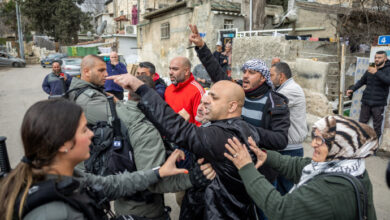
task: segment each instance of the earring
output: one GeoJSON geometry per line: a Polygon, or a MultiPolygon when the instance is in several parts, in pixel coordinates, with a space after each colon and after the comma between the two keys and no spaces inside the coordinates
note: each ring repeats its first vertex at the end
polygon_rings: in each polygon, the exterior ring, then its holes
{"type": "Polygon", "coordinates": [[[68,151],[68,149],[65,149],[65,153],[69,152],[68,151]]]}

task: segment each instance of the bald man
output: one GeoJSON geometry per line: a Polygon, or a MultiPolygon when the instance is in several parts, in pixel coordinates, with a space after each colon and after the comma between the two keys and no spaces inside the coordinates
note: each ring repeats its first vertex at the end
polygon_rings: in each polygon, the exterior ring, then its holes
{"type": "Polygon", "coordinates": [[[203,88],[195,79],[191,71],[191,64],[189,60],[185,57],[175,57],[170,61],[169,70],[169,74],[172,84],[166,88],[165,93],[165,100],[172,109],[177,113],[181,115],[191,123],[195,123],[196,125],[200,126],[201,124],[195,120],[197,109],[201,98],[205,92],[203,88]]]}
{"type": "MultiPolygon", "coordinates": [[[[136,103],[130,100],[126,102],[120,101],[116,102],[116,110],[121,121],[127,129],[129,138],[133,149],[133,157],[137,170],[144,170],[153,168],[161,165],[165,160],[165,149],[161,138],[158,132],[138,109],[136,103]]],[[[108,121],[111,117],[111,113],[106,94],[103,89],[107,77],[106,64],[98,57],[94,55],[89,55],[83,58],[81,65],[81,79],[74,78],[70,87],[75,90],[69,94],[69,99],[74,101],[82,107],[85,115],[89,124],[95,125],[98,121],[108,121]]],[[[148,192],[144,191],[131,198],[122,198],[114,202],[114,208],[116,213],[122,215],[130,215],[141,216],[150,219],[166,219],[166,214],[164,210],[164,205],[162,193],[181,191],[193,186],[194,179],[189,175],[178,175],[172,178],[166,178],[158,183],[148,188],[148,192]],[[145,199],[151,199],[147,203],[145,199]]],[[[80,164],[78,167],[83,168],[80,164]]]]}
{"type": "Polygon", "coordinates": [[[106,80],[105,78],[108,76],[106,68],[106,64],[100,57],[93,55],[89,55],[84,57],[81,64],[81,79],[75,78],[72,81],[69,89],[74,91],[70,92],[69,97],[70,100],[74,101],[82,107],[85,115],[89,124],[95,125],[99,121],[107,121],[111,116],[111,112],[107,101],[107,97],[104,91],[104,87],[106,80]]]}
{"type": "MultiPolygon", "coordinates": [[[[205,109],[205,117],[211,122],[209,126],[205,127],[198,127],[186,121],[164,102],[154,90],[147,87],[139,80],[133,76],[127,75],[109,77],[123,87],[134,91],[141,96],[139,107],[160,132],[163,135],[180,146],[192,152],[199,157],[203,157],[211,163],[217,174],[216,178],[206,187],[204,197],[205,207],[203,215],[204,219],[256,219],[255,207],[254,204],[246,192],[242,181],[237,171],[231,161],[227,160],[223,155],[228,138],[236,137],[248,146],[248,137],[251,136],[257,144],[260,140],[257,128],[245,122],[241,117],[242,109],[244,104],[245,96],[243,89],[235,83],[228,81],[218,81],[210,90],[204,101],[205,109]]],[[[253,153],[252,158],[256,161],[253,153]]],[[[192,207],[198,209],[201,207],[192,207]]]]}
{"type": "MultiPolygon", "coordinates": [[[[110,59],[106,64],[107,72],[109,76],[116,75],[124,74],[128,73],[126,67],[123,63],[119,62],[119,58],[118,53],[114,51],[110,53],[110,59]]],[[[107,80],[105,83],[104,88],[105,86],[105,91],[111,94],[112,94],[120,100],[123,100],[123,88],[116,84],[111,80],[107,80]]]]}

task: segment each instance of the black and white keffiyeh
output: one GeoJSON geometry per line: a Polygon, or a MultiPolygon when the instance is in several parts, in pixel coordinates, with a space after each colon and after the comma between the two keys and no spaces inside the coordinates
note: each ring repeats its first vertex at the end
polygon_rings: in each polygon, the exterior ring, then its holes
{"type": "Polygon", "coordinates": [[[323,173],[346,173],[355,176],[359,176],[363,174],[365,170],[365,159],[351,159],[349,160],[341,160],[325,162],[316,162],[312,161],[310,164],[306,165],[302,171],[302,175],[298,184],[294,185],[290,192],[303,185],[316,176],[323,173]]]}
{"type": "Polygon", "coordinates": [[[274,87],[270,77],[270,71],[269,69],[263,61],[258,59],[251,59],[253,60],[248,60],[248,61],[244,63],[241,69],[243,71],[247,70],[247,69],[256,71],[261,73],[266,79],[266,83],[273,89],[274,87]]]}

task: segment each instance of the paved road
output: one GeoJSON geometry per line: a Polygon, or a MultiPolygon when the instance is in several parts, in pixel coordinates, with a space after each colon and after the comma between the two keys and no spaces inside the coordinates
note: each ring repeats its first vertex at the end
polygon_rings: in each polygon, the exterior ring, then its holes
{"type": "MultiPolygon", "coordinates": [[[[41,84],[45,75],[49,73],[50,69],[44,69],[38,65],[30,65],[25,68],[8,68],[0,67],[0,136],[7,136],[7,145],[12,167],[14,167],[20,160],[23,154],[23,149],[20,137],[20,126],[24,115],[27,110],[34,102],[48,98],[41,88],[41,84]]],[[[390,219],[390,192],[385,183],[385,171],[389,158],[372,157],[367,159],[366,164],[374,189],[374,201],[378,219],[390,219]]],[[[173,220],[177,219],[179,208],[176,204],[174,194],[166,194],[165,196],[167,205],[171,206],[173,210],[172,214],[173,220]]],[[[305,155],[312,156],[312,150],[307,142],[305,145],[305,155]]]]}

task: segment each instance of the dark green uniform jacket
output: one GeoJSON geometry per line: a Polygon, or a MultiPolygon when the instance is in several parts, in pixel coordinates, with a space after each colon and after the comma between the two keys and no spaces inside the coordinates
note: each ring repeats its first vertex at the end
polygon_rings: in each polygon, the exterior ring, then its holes
{"type": "MultiPolygon", "coordinates": [[[[329,177],[319,176],[315,177],[309,182],[290,193],[283,196],[265,179],[265,177],[256,170],[252,162],[238,170],[248,193],[258,206],[270,220],[299,219],[299,220],[326,219],[353,220],[358,219],[357,212],[357,205],[354,188],[351,183],[344,179],[339,177],[329,177]]],[[[298,183],[302,173],[302,169],[311,162],[310,158],[283,156],[277,152],[273,151],[267,151],[267,158],[266,163],[277,171],[283,176],[298,183]]],[[[376,219],[376,215],[373,202],[372,185],[366,170],[361,180],[366,189],[368,196],[368,219],[372,220],[376,219]]]]}

